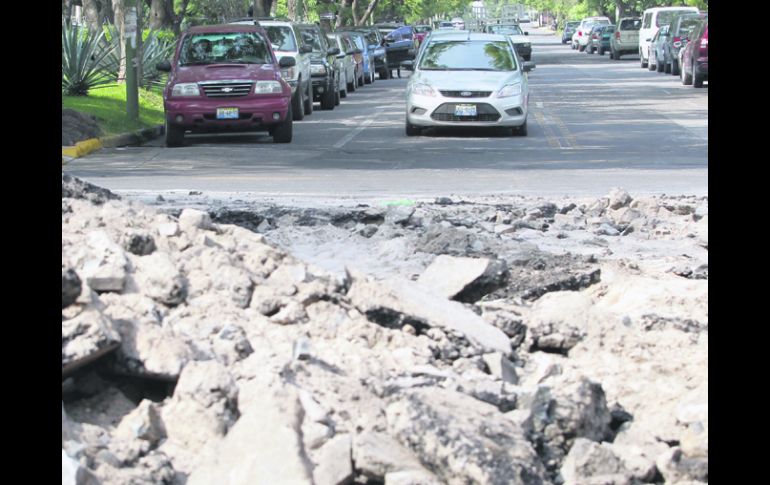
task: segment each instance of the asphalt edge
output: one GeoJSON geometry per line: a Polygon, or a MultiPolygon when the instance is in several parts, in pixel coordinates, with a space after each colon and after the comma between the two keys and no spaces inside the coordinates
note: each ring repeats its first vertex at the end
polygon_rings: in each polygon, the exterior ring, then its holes
{"type": "Polygon", "coordinates": [[[66,164],[70,161],[76,158],[82,157],[99,149],[126,146],[137,146],[164,134],[164,125],[155,125],[157,126],[133,132],[110,136],[90,139],[78,142],[73,146],[62,147],[62,165],[66,164]]]}

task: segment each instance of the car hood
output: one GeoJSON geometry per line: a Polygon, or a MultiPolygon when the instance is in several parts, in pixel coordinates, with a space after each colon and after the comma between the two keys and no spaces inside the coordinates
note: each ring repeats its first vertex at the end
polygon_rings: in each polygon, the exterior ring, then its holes
{"type": "Polygon", "coordinates": [[[495,91],[507,84],[521,81],[522,77],[519,71],[430,71],[418,70],[411,78],[410,83],[424,83],[440,90],[444,90],[495,91]]]}
{"type": "Polygon", "coordinates": [[[523,35],[508,35],[508,36],[514,44],[529,43],[531,42],[529,38],[529,36],[523,35]]]}
{"type": "Polygon", "coordinates": [[[269,64],[212,64],[208,65],[201,65],[182,67],[177,67],[173,81],[178,83],[185,82],[193,83],[194,82],[239,79],[264,80],[274,80],[280,73],[276,66],[269,64]]]}

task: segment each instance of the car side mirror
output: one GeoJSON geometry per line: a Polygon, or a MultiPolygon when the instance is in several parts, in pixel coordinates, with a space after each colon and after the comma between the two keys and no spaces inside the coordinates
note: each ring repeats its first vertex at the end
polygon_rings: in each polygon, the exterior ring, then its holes
{"type": "Polygon", "coordinates": [[[346,53],[346,55],[352,55],[356,54],[356,50],[352,49],[353,50],[348,50],[346,53]]]}
{"type": "Polygon", "coordinates": [[[327,55],[332,56],[337,56],[339,53],[340,55],[340,49],[337,47],[332,47],[327,50],[327,55]]]}
{"type": "Polygon", "coordinates": [[[360,49],[355,49],[354,52],[356,54],[361,54],[364,52],[360,49]]]}
{"type": "Polygon", "coordinates": [[[285,57],[281,57],[279,61],[279,65],[281,68],[285,68],[292,67],[296,65],[296,60],[294,57],[288,56],[283,56],[285,57]]]}
{"type": "Polygon", "coordinates": [[[526,36],[530,35],[529,34],[529,32],[525,31],[524,34],[526,36]]]}
{"type": "Polygon", "coordinates": [[[401,67],[409,71],[414,71],[414,62],[410,60],[406,60],[401,62],[401,67]]]}
{"type": "Polygon", "coordinates": [[[535,69],[536,65],[534,62],[526,61],[525,61],[522,66],[522,71],[525,72],[529,72],[535,69]]]}
{"type": "Polygon", "coordinates": [[[647,38],[646,41],[646,42],[650,42],[652,39],[651,38],[647,38]]]}
{"type": "Polygon", "coordinates": [[[156,64],[156,70],[163,72],[170,72],[171,70],[171,65],[169,61],[167,59],[156,64]]]}
{"type": "Polygon", "coordinates": [[[345,53],[340,53],[335,57],[338,59],[343,59],[348,55],[345,53]]]}
{"type": "Polygon", "coordinates": [[[313,47],[304,45],[300,47],[299,52],[302,54],[307,54],[312,52],[312,48],[313,47]]]}

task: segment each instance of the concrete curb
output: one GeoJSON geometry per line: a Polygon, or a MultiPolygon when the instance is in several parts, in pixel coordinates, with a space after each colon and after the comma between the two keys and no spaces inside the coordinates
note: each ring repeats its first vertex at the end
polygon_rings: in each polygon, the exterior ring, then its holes
{"type": "Polygon", "coordinates": [[[74,146],[62,147],[62,166],[75,158],[82,157],[94,151],[104,147],[108,148],[126,146],[137,146],[146,141],[151,140],[164,134],[164,125],[158,125],[154,127],[124,134],[98,138],[94,138],[79,142],[74,146]]]}

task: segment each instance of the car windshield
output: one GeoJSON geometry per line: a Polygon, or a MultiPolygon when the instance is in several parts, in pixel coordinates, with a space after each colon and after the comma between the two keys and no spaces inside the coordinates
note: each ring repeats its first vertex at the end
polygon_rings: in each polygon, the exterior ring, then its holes
{"type": "Polygon", "coordinates": [[[670,24],[676,15],[688,12],[692,13],[692,10],[667,10],[658,12],[656,20],[656,26],[659,27],[670,24]]]}
{"type": "Polygon", "coordinates": [[[217,33],[195,34],[186,36],[181,48],[179,66],[214,64],[219,63],[260,64],[272,64],[273,60],[264,38],[256,32],[231,32],[227,33],[217,33]]]}
{"type": "Polygon", "coordinates": [[[421,25],[419,26],[415,26],[414,28],[415,32],[420,33],[426,33],[431,31],[433,29],[429,26],[425,26],[421,25]]]}
{"type": "Polygon", "coordinates": [[[296,44],[291,28],[284,26],[266,26],[265,29],[272,44],[275,50],[286,51],[297,51],[296,44]]]}
{"type": "Polygon", "coordinates": [[[622,21],[620,25],[619,30],[636,30],[636,31],[640,30],[642,22],[641,19],[627,19],[622,21]]]}
{"type": "Polygon", "coordinates": [[[694,28],[698,26],[702,21],[702,19],[698,17],[689,17],[681,20],[679,26],[679,35],[687,35],[692,32],[694,28]]]}
{"type": "Polygon", "coordinates": [[[518,25],[493,25],[488,27],[490,33],[510,35],[523,35],[523,31],[521,29],[518,25]]]}
{"type": "Polygon", "coordinates": [[[510,46],[507,42],[501,41],[436,40],[427,45],[420,61],[419,68],[423,70],[476,70],[499,71],[511,71],[517,68],[514,55],[510,46]]]}

